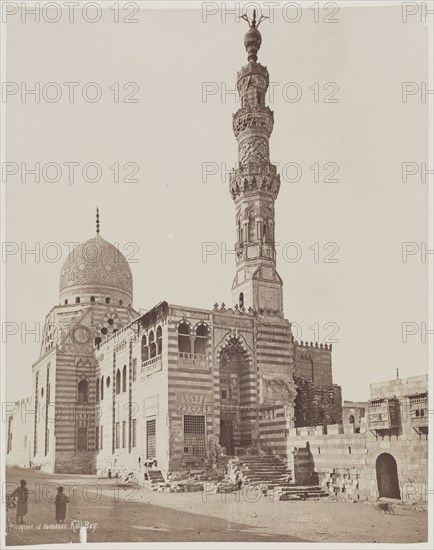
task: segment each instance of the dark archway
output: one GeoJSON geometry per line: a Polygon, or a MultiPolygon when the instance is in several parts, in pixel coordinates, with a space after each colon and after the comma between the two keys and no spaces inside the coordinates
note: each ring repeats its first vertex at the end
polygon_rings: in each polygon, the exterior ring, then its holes
{"type": "Polygon", "coordinates": [[[390,453],[382,453],[377,457],[376,464],[376,470],[378,490],[379,498],[383,497],[397,499],[401,499],[397,470],[397,466],[395,458],[390,453]]]}
{"type": "Polygon", "coordinates": [[[237,337],[233,337],[228,340],[218,355],[219,364],[220,424],[219,442],[221,446],[225,447],[227,455],[233,455],[236,447],[248,447],[252,445],[251,425],[248,411],[251,411],[252,399],[256,390],[254,373],[250,371],[249,356],[237,337]]]}

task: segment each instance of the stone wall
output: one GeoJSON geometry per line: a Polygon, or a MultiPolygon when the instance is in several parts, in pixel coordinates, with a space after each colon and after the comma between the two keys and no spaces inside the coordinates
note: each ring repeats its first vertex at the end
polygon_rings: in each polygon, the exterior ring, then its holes
{"type": "Polygon", "coordinates": [[[295,376],[302,378],[319,386],[329,385],[333,385],[332,370],[332,360],[331,356],[332,350],[332,345],[302,342],[294,342],[295,360],[295,376]]]}
{"type": "Polygon", "coordinates": [[[374,501],[381,497],[397,498],[406,503],[427,503],[428,464],[428,428],[423,422],[429,412],[425,416],[420,413],[425,405],[418,401],[419,414],[415,415],[411,400],[426,395],[428,384],[428,376],[418,376],[403,380],[393,380],[371,385],[371,399],[396,398],[399,403],[399,424],[397,428],[377,430],[370,424],[368,415],[360,419],[359,433],[355,432],[355,424],[349,423],[323,426],[294,428],[289,430],[288,441],[288,462],[292,466],[296,483],[312,483],[317,479],[324,489],[339,499],[350,500],[369,500],[374,501]]]}
{"type": "Polygon", "coordinates": [[[367,402],[360,402],[344,401],[342,411],[342,423],[345,424],[354,423],[355,428],[356,430],[360,429],[360,425],[362,421],[362,419],[366,416],[367,402]]]}
{"type": "Polygon", "coordinates": [[[295,403],[295,427],[310,426],[315,426],[339,423],[342,423],[342,404],[341,389],[339,385],[316,386],[313,382],[300,378],[296,378],[297,392],[295,403]]]}
{"type": "Polygon", "coordinates": [[[292,407],[287,407],[280,405],[273,406],[261,405],[258,412],[259,430],[259,443],[260,449],[268,453],[272,453],[280,459],[286,462],[288,461],[288,453],[287,438],[292,417],[292,407]]]}
{"type": "Polygon", "coordinates": [[[5,435],[6,462],[8,466],[30,467],[33,453],[32,449],[34,420],[33,410],[34,412],[34,406],[30,397],[14,403],[6,403],[5,408],[6,412],[5,435]]]}
{"type": "Polygon", "coordinates": [[[297,484],[313,484],[318,483],[329,493],[339,499],[348,500],[368,500],[368,489],[363,482],[363,472],[366,456],[366,439],[365,434],[357,434],[348,426],[335,425],[291,429],[288,438],[288,454],[292,456],[294,479],[297,484]]]}

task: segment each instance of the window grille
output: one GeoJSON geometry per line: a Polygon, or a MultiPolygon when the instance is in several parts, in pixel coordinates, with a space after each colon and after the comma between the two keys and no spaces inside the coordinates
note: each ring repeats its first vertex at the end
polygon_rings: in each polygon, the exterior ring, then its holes
{"type": "Polygon", "coordinates": [[[115,447],[117,450],[120,446],[120,423],[118,422],[116,422],[115,427],[115,447]]]}
{"type": "Polygon", "coordinates": [[[196,457],[202,457],[206,456],[206,440],[205,419],[205,415],[184,415],[184,454],[196,457]]]}

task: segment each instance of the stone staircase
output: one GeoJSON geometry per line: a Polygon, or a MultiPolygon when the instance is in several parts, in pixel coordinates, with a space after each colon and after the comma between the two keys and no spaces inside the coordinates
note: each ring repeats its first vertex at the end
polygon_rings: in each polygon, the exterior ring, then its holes
{"type": "Polygon", "coordinates": [[[274,456],[244,455],[246,456],[239,456],[239,464],[238,469],[242,477],[243,485],[261,486],[268,492],[277,492],[280,496],[280,500],[297,500],[316,499],[329,495],[318,485],[295,485],[292,481],[292,472],[284,463],[274,456]]]}
{"type": "Polygon", "coordinates": [[[153,470],[149,469],[146,473],[147,473],[148,479],[148,483],[152,486],[157,485],[161,483],[165,483],[164,477],[163,476],[160,470],[153,470]]]}

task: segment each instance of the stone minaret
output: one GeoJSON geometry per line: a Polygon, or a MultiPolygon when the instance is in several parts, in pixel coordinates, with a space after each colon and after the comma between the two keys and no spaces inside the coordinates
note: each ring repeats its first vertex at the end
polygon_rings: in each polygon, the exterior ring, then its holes
{"type": "Polygon", "coordinates": [[[282,281],[276,270],[275,229],[275,214],[274,205],[280,186],[280,179],[275,166],[270,163],[269,140],[273,127],[273,113],[265,103],[265,98],[269,83],[268,69],[257,62],[257,53],[261,44],[261,35],[257,28],[256,15],[254,11],[253,19],[249,23],[250,28],[245,37],[244,42],[248,55],[248,64],[241,68],[237,76],[237,86],[241,101],[241,107],[233,116],[233,130],[238,142],[239,163],[230,176],[230,191],[236,206],[236,225],[237,231],[236,254],[236,275],[232,286],[233,302],[240,307],[253,308],[260,313],[283,316],[282,281]]]}

